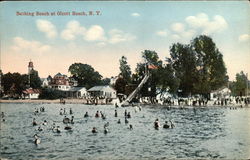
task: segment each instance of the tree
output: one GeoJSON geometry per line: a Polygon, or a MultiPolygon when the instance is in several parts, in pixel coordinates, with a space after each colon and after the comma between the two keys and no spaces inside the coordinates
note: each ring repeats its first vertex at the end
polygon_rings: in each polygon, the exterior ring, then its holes
{"type": "Polygon", "coordinates": [[[31,70],[29,77],[30,79],[30,87],[36,89],[37,88],[41,88],[42,83],[40,78],[38,74],[38,71],[34,70],[31,70]]]}
{"type": "Polygon", "coordinates": [[[116,80],[114,87],[118,94],[119,93],[125,94],[125,88],[127,84],[126,80],[121,76],[116,80]]]}
{"type": "Polygon", "coordinates": [[[171,58],[167,59],[167,60],[169,63],[173,68],[175,72],[176,77],[180,80],[179,89],[181,95],[185,96],[189,95],[193,92],[194,88],[194,84],[196,83],[196,58],[191,49],[190,45],[185,45],[178,43],[177,44],[173,44],[170,48],[170,54],[171,58]]]}
{"type": "Polygon", "coordinates": [[[102,80],[101,84],[104,85],[109,85],[111,80],[109,79],[111,78],[106,78],[102,79],[102,80]]]}
{"type": "Polygon", "coordinates": [[[247,83],[248,83],[247,76],[242,70],[241,72],[236,74],[236,81],[232,83],[232,86],[230,87],[232,91],[233,95],[237,96],[241,96],[246,95],[247,83]]]}
{"type": "Polygon", "coordinates": [[[96,85],[100,85],[102,83],[101,78],[102,80],[102,76],[98,73],[100,72],[95,71],[93,67],[87,64],[78,63],[74,63],[69,67],[68,71],[71,73],[72,77],[78,81],[78,86],[84,86],[88,89],[96,85]]]}
{"type": "Polygon", "coordinates": [[[131,69],[127,62],[127,58],[124,56],[123,55],[119,61],[120,63],[120,70],[121,74],[120,72],[121,75],[127,83],[130,83],[131,81],[131,69]]]}
{"type": "Polygon", "coordinates": [[[8,73],[3,75],[2,80],[2,85],[4,89],[4,93],[12,97],[15,97],[16,95],[21,96],[23,90],[27,87],[28,83],[28,76],[26,75],[22,75],[19,73],[12,73],[8,72],[8,73]]]}
{"type": "Polygon", "coordinates": [[[54,99],[65,98],[65,95],[63,94],[64,93],[58,90],[56,90],[49,88],[42,88],[41,93],[39,96],[40,99],[50,99],[50,100],[54,99]]]}
{"type": "Polygon", "coordinates": [[[223,56],[219,50],[216,46],[216,45],[210,37],[203,35],[202,35],[195,38],[191,41],[191,46],[195,55],[196,55],[197,60],[196,58],[198,73],[198,83],[196,86],[196,91],[199,93],[204,93],[204,94],[208,93],[212,90],[215,90],[226,84],[228,80],[227,71],[223,60],[223,56]]]}
{"type": "Polygon", "coordinates": [[[192,94],[201,94],[205,96],[212,90],[215,90],[226,84],[228,80],[228,76],[226,75],[227,71],[223,60],[223,56],[220,52],[211,38],[205,35],[201,35],[193,39],[190,44],[184,45],[179,43],[173,44],[170,48],[170,57],[168,61],[174,69],[177,78],[180,79],[180,84],[179,89],[182,94],[180,95],[186,96],[192,94]]]}
{"type": "Polygon", "coordinates": [[[159,81],[159,88],[161,89],[161,93],[165,92],[163,91],[168,91],[168,92],[173,94],[177,93],[177,92],[179,85],[180,81],[175,75],[174,69],[173,68],[171,64],[166,64],[164,67],[160,68],[159,69],[159,76],[160,74],[159,81]]]}
{"type": "Polygon", "coordinates": [[[156,89],[159,84],[159,80],[161,76],[161,75],[159,72],[159,68],[162,68],[162,62],[159,58],[158,54],[154,51],[148,50],[144,50],[142,53],[142,57],[144,61],[144,63],[138,63],[136,69],[136,73],[132,75],[132,82],[136,83],[138,85],[144,77],[148,69],[149,73],[150,71],[150,76],[147,82],[148,83],[145,83],[140,92],[141,95],[144,96],[155,97],[156,95],[156,89]],[[149,66],[153,66],[154,69],[149,69],[149,66]]]}

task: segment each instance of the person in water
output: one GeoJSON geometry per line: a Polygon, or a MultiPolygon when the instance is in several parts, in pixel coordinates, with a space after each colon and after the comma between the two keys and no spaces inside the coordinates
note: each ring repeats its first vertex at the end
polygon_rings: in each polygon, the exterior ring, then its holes
{"type": "Polygon", "coordinates": [[[159,129],[160,125],[158,118],[157,118],[154,123],[154,125],[155,129],[159,129]]]}
{"type": "Polygon", "coordinates": [[[93,126],[92,133],[97,133],[97,130],[95,126],[94,128],[93,126]]]}
{"type": "Polygon", "coordinates": [[[117,123],[120,124],[121,124],[121,122],[119,118],[117,123]]]}
{"type": "Polygon", "coordinates": [[[115,117],[118,117],[118,114],[116,109],[115,112],[115,117]]]}
{"type": "Polygon", "coordinates": [[[37,134],[35,134],[34,137],[35,140],[34,141],[35,144],[37,145],[41,143],[41,139],[39,138],[37,134]]]}
{"type": "Polygon", "coordinates": [[[95,115],[96,118],[100,117],[99,111],[97,111],[95,115]]]}
{"type": "Polygon", "coordinates": [[[104,127],[104,134],[107,134],[108,133],[108,129],[105,125],[104,127]]]}
{"type": "Polygon", "coordinates": [[[73,114],[72,108],[70,108],[70,114],[73,114]]]}
{"type": "Polygon", "coordinates": [[[170,127],[172,128],[176,127],[175,126],[171,120],[170,121],[170,127]]]}
{"type": "Polygon", "coordinates": [[[130,122],[128,120],[126,116],[125,118],[125,122],[126,124],[130,122]]]}
{"type": "Polygon", "coordinates": [[[47,121],[45,120],[44,119],[43,125],[47,125],[47,121]]]}
{"type": "Polygon", "coordinates": [[[65,116],[63,120],[63,123],[69,123],[70,121],[70,119],[65,116]]]}
{"type": "Polygon", "coordinates": [[[60,126],[57,126],[57,128],[55,130],[56,133],[61,133],[60,126]]]}
{"type": "Polygon", "coordinates": [[[131,130],[133,130],[133,127],[130,123],[129,128],[131,130]]]}
{"type": "Polygon", "coordinates": [[[74,116],[72,116],[70,121],[72,125],[73,123],[74,125],[74,120],[73,122],[74,116]]]}
{"type": "Polygon", "coordinates": [[[88,112],[86,112],[84,116],[85,117],[89,117],[88,112]]]}
{"type": "Polygon", "coordinates": [[[170,128],[170,124],[169,126],[168,121],[165,121],[165,125],[164,123],[163,128],[167,129],[170,128]]]}
{"type": "Polygon", "coordinates": [[[130,112],[128,112],[127,117],[127,118],[131,118],[131,116],[130,112]]]}
{"type": "Polygon", "coordinates": [[[33,126],[38,125],[36,121],[35,122],[35,118],[33,118],[33,123],[32,121],[33,126]]]}

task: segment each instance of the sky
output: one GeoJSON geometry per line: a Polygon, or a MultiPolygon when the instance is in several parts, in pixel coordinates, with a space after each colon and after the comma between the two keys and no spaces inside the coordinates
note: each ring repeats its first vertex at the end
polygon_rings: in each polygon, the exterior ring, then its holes
{"type": "Polygon", "coordinates": [[[54,76],[58,72],[69,75],[68,70],[69,66],[74,63],[85,63],[90,65],[104,77],[109,77],[119,75],[119,60],[122,56],[126,56],[133,73],[137,63],[142,62],[141,52],[145,50],[152,50],[157,52],[161,60],[165,61],[166,57],[170,57],[169,53],[169,49],[172,44],[179,42],[187,45],[194,38],[199,35],[207,35],[211,37],[219,50],[223,55],[224,60],[230,80],[234,80],[236,73],[243,71],[250,74],[250,3],[246,1],[175,1],[141,2],[135,1],[131,2],[125,1],[116,2],[106,1],[94,1],[54,2],[50,1],[44,2],[16,2],[4,2],[0,3],[0,13],[1,53],[0,62],[3,73],[12,72],[18,72],[24,74],[28,72],[28,62],[31,60],[34,64],[34,69],[38,71],[41,78],[44,78],[50,75],[54,76]],[[79,14],[73,16],[73,12],[79,14]]]}

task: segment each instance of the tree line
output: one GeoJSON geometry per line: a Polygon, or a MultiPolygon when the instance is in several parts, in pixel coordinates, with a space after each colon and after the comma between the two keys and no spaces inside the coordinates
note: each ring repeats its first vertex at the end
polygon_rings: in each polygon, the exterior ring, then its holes
{"type": "MultiPolygon", "coordinates": [[[[134,73],[132,73],[130,66],[126,57],[122,56],[119,61],[120,65],[120,74],[113,87],[117,90],[117,93],[121,93],[127,95],[133,91],[145,76],[146,68],[147,67],[150,73],[150,77],[146,84],[143,87],[139,93],[143,96],[154,97],[158,94],[168,91],[170,93],[180,96],[188,96],[198,94],[205,96],[212,91],[228,85],[232,91],[233,95],[245,95],[246,83],[247,76],[242,72],[236,74],[236,81],[229,83],[225,64],[223,60],[223,56],[210,36],[201,35],[191,40],[189,44],[174,43],[169,47],[170,57],[165,56],[165,60],[160,59],[157,52],[149,50],[144,50],[141,54],[143,62],[138,62],[134,73]]],[[[1,96],[6,95],[14,95],[21,96],[23,90],[29,87],[41,89],[41,81],[37,71],[33,70],[30,75],[17,73],[8,73],[4,74],[0,71],[1,77],[1,96]]],[[[78,82],[78,86],[82,86],[88,89],[96,85],[110,85],[110,78],[105,78],[89,64],[75,63],[69,66],[68,71],[72,77],[78,82]]],[[[42,92],[57,98],[58,98],[59,94],[53,95],[54,91],[47,89],[43,89],[42,92]]],[[[47,98],[45,94],[41,97],[47,98]]]]}

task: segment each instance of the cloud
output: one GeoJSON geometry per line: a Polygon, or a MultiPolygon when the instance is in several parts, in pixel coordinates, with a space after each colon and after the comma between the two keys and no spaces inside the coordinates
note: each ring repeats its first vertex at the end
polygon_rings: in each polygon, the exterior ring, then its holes
{"type": "Polygon", "coordinates": [[[168,35],[168,31],[166,30],[159,30],[161,31],[157,31],[156,34],[157,35],[162,37],[166,37],[168,35]]]}
{"type": "Polygon", "coordinates": [[[226,21],[223,17],[219,15],[215,15],[211,21],[208,16],[204,13],[200,13],[195,16],[190,16],[185,19],[186,23],[188,23],[190,27],[196,29],[200,29],[203,35],[204,34],[212,34],[218,32],[220,32],[226,29],[227,29],[228,25],[226,21]]]}
{"type": "Polygon", "coordinates": [[[14,45],[10,48],[13,48],[11,49],[17,52],[23,51],[27,52],[36,53],[42,53],[50,50],[52,48],[48,45],[45,45],[38,41],[30,41],[26,40],[21,37],[16,37],[14,38],[13,39],[14,45]]]}
{"type": "Polygon", "coordinates": [[[139,17],[141,15],[138,13],[132,13],[131,16],[135,17],[139,17]]]}
{"type": "Polygon", "coordinates": [[[79,22],[75,20],[68,22],[65,29],[61,32],[61,37],[66,40],[74,40],[77,36],[81,36],[86,41],[93,42],[97,42],[96,44],[99,46],[104,46],[107,44],[114,44],[122,42],[130,41],[136,39],[136,36],[118,29],[113,29],[106,33],[102,26],[98,25],[93,25],[88,28],[86,28],[83,26],[81,26],[79,22]]]}
{"type": "Polygon", "coordinates": [[[228,25],[226,21],[222,16],[218,15],[216,15],[210,20],[208,15],[204,13],[200,13],[195,16],[190,16],[186,17],[184,22],[177,22],[172,24],[167,28],[165,30],[161,30],[156,32],[157,35],[163,37],[167,37],[168,34],[170,38],[171,36],[173,40],[178,40],[183,42],[187,42],[195,36],[199,34],[204,34],[208,35],[216,33],[218,33],[227,29],[228,25]],[[169,32],[168,31],[167,33],[168,29],[170,29],[169,32]]]}
{"type": "Polygon", "coordinates": [[[171,25],[171,28],[174,32],[181,33],[185,31],[185,25],[181,23],[175,23],[171,25]]]}
{"type": "Polygon", "coordinates": [[[68,22],[66,28],[67,29],[64,29],[61,33],[61,37],[66,40],[74,40],[77,35],[82,35],[83,37],[86,31],[87,30],[83,27],[79,25],[81,24],[77,21],[75,20],[71,20],[73,21],[68,22]]]}
{"type": "Polygon", "coordinates": [[[106,40],[105,35],[104,29],[100,26],[98,25],[94,25],[90,27],[86,32],[84,38],[86,41],[104,41],[106,40]]]}
{"type": "Polygon", "coordinates": [[[243,34],[239,36],[238,40],[241,42],[246,42],[250,40],[250,35],[248,34],[243,34]]]}
{"type": "Polygon", "coordinates": [[[177,34],[173,34],[172,37],[173,39],[177,40],[181,39],[181,36],[177,34]]]}
{"type": "Polygon", "coordinates": [[[46,20],[44,20],[38,19],[36,22],[36,23],[38,30],[45,33],[47,38],[55,38],[57,36],[57,32],[56,28],[50,21],[46,20]]]}
{"type": "Polygon", "coordinates": [[[130,41],[134,40],[135,38],[136,40],[136,36],[132,35],[128,33],[126,33],[123,31],[117,29],[113,29],[109,32],[110,40],[109,38],[109,43],[114,44],[121,42],[130,41]]]}

